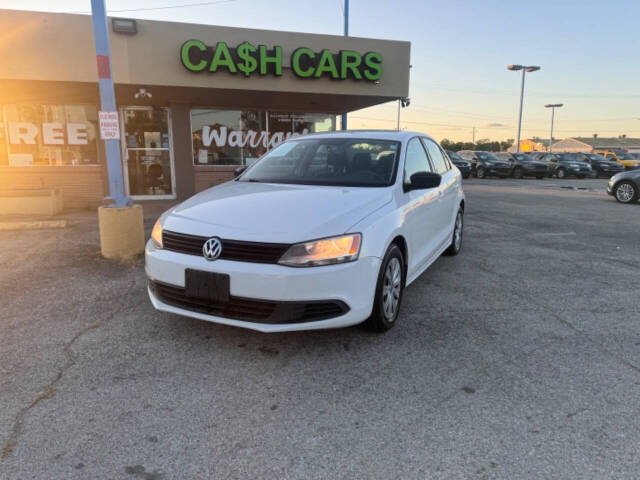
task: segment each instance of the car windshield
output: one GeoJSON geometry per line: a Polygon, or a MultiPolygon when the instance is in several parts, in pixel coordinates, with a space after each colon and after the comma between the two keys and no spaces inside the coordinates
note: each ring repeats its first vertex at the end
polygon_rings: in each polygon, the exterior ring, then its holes
{"type": "Polygon", "coordinates": [[[476,152],[476,154],[481,160],[498,161],[499,161],[499,158],[493,154],[488,152],[478,151],[480,152],[476,152]]]}
{"type": "Polygon", "coordinates": [[[515,154],[512,154],[515,159],[519,161],[531,161],[532,159],[532,158],[525,154],[517,153],[513,153],[515,154]]]}
{"type": "Polygon", "coordinates": [[[618,154],[618,158],[621,160],[635,160],[634,158],[631,154],[625,153],[623,154],[618,154]]]}
{"type": "Polygon", "coordinates": [[[597,161],[608,161],[604,157],[598,154],[585,154],[590,160],[597,161]]]}
{"type": "Polygon", "coordinates": [[[285,142],[265,155],[250,167],[237,181],[335,186],[372,187],[382,187],[392,185],[400,148],[400,142],[370,139],[334,138],[310,138],[285,142]]]}
{"type": "Polygon", "coordinates": [[[450,152],[447,152],[450,159],[453,161],[463,162],[464,160],[455,152],[450,152]]]}

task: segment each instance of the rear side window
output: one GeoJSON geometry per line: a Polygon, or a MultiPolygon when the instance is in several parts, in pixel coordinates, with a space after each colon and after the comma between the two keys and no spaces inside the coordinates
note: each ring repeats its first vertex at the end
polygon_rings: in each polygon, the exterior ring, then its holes
{"type": "Polygon", "coordinates": [[[417,172],[432,171],[428,159],[426,152],[418,138],[412,138],[407,145],[405,164],[404,181],[406,183],[410,183],[410,179],[413,174],[417,172]]]}
{"type": "Polygon", "coordinates": [[[437,144],[431,140],[426,138],[421,138],[426,148],[433,163],[434,168],[436,173],[440,174],[444,174],[449,170],[449,166],[437,144]]]}

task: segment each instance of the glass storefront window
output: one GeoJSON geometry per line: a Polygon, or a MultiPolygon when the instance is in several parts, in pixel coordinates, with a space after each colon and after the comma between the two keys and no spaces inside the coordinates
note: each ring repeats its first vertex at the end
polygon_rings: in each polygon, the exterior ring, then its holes
{"type": "Polygon", "coordinates": [[[0,107],[0,165],[23,166],[98,165],[99,161],[97,146],[97,110],[95,106],[78,105],[8,104],[0,107]]]}
{"type": "Polygon", "coordinates": [[[194,165],[248,165],[272,148],[278,145],[292,135],[301,135],[317,132],[335,130],[335,116],[326,114],[311,114],[203,109],[191,109],[191,125],[194,165]]]}

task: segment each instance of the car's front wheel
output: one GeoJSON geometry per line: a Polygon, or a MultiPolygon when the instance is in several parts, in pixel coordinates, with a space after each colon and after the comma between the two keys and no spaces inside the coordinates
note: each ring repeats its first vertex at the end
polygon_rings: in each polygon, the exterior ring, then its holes
{"type": "Polygon", "coordinates": [[[478,167],[476,171],[476,176],[481,179],[486,177],[486,169],[483,167],[478,167]]]}
{"type": "Polygon", "coordinates": [[[566,172],[565,170],[561,168],[562,169],[558,169],[556,173],[557,178],[562,179],[566,178],[566,172]]]}
{"type": "Polygon", "coordinates": [[[400,249],[396,244],[392,244],[387,251],[382,263],[376,288],[373,310],[371,316],[366,320],[365,325],[368,329],[378,332],[385,332],[395,325],[398,315],[403,293],[405,273],[405,264],[403,255],[400,249]]]}
{"type": "Polygon", "coordinates": [[[522,179],[524,175],[524,172],[522,168],[520,167],[516,167],[513,172],[513,177],[517,179],[522,179]]]}
{"type": "Polygon", "coordinates": [[[614,190],[614,194],[617,201],[621,203],[626,204],[632,203],[638,200],[639,196],[638,189],[635,184],[629,181],[622,181],[615,186],[614,190]]]}

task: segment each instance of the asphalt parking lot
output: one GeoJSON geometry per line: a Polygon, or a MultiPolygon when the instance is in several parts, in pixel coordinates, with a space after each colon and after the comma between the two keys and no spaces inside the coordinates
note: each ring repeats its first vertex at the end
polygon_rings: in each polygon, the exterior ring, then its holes
{"type": "Polygon", "coordinates": [[[533,180],[469,179],[465,184],[468,200],[463,251],[456,257],[442,257],[406,291],[398,325],[385,335],[374,335],[357,327],[341,330],[266,335],[155,312],[146,297],[143,263],[123,265],[100,259],[96,219],[83,215],[67,229],[0,232],[0,447],[0,479],[23,479],[390,478],[567,479],[638,478],[640,434],[640,205],[620,205],[604,193],[606,180],[533,180]]]}

